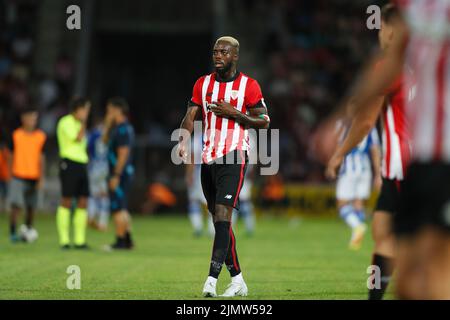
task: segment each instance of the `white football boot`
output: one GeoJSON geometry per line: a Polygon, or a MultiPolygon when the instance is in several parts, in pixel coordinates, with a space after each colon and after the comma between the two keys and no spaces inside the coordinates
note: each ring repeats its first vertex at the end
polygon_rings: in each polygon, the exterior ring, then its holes
{"type": "Polygon", "coordinates": [[[221,297],[227,297],[244,296],[244,297],[248,295],[248,289],[246,284],[242,276],[242,272],[240,274],[234,277],[232,277],[232,281],[231,282],[224,293],[221,297]]]}
{"type": "Polygon", "coordinates": [[[203,294],[204,297],[217,297],[216,289],[217,279],[214,278],[210,276],[209,275],[204,285],[202,294],[203,294]]]}

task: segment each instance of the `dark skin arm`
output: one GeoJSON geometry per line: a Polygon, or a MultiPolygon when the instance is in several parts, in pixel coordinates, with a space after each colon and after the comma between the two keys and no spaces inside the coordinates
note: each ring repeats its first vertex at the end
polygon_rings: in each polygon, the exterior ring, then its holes
{"type": "Polygon", "coordinates": [[[211,111],[217,116],[234,119],[239,123],[243,125],[247,128],[264,129],[269,128],[270,121],[259,116],[262,115],[267,115],[267,109],[264,107],[257,107],[249,108],[249,115],[241,112],[230,104],[222,100],[214,103],[218,106],[211,106],[211,111]]]}
{"type": "Polygon", "coordinates": [[[356,109],[355,114],[353,117],[351,126],[342,144],[338,146],[328,163],[326,171],[326,176],[331,179],[335,179],[339,168],[346,154],[359,144],[375,125],[378,117],[382,109],[384,100],[384,96],[380,96],[375,99],[363,109],[356,109]]]}
{"type": "Polygon", "coordinates": [[[122,173],[128,159],[130,152],[130,148],[127,146],[123,146],[118,148],[117,153],[117,163],[114,169],[114,174],[110,180],[109,183],[110,190],[115,190],[118,186],[120,181],[120,177],[122,173]]]}
{"type": "MultiPolygon", "coordinates": [[[[189,106],[184,117],[181,123],[180,128],[181,129],[187,130],[190,134],[192,134],[194,127],[194,121],[195,121],[200,110],[200,107],[196,105],[189,106]]],[[[186,148],[187,141],[184,140],[182,135],[180,135],[179,139],[178,150],[178,154],[186,163],[187,150],[187,146],[186,148]]]]}

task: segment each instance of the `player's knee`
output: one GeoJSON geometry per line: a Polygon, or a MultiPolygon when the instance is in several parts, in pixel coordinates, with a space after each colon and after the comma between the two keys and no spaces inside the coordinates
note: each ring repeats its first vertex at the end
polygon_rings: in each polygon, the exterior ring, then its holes
{"type": "Polygon", "coordinates": [[[376,244],[380,244],[387,243],[392,241],[392,233],[387,229],[380,226],[373,222],[372,227],[372,231],[373,239],[376,244]]]}
{"type": "Polygon", "coordinates": [[[220,221],[231,221],[232,214],[232,210],[233,208],[225,206],[226,205],[216,205],[215,208],[215,213],[214,217],[215,222],[220,221]]]}
{"type": "Polygon", "coordinates": [[[61,200],[61,206],[65,208],[70,209],[72,205],[72,199],[70,198],[63,197],[61,200]]]}
{"type": "Polygon", "coordinates": [[[79,208],[86,209],[87,207],[87,200],[89,200],[85,197],[80,197],[77,202],[77,207],[79,208]]]}

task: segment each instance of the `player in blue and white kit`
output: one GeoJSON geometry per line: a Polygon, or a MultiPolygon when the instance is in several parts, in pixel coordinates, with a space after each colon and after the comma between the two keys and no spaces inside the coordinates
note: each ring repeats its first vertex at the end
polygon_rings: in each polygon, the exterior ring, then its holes
{"type": "MultiPolygon", "coordinates": [[[[367,227],[365,223],[365,202],[370,197],[372,184],[378,189],[381,187],[381,156],[380,145],[377,131],[374,127],[369,134],[361,141],[359,145],[346,155],[341,165],[337,181],[336,192],[337,204],[341,218],[352,228],[352,237],[349,245],[351,249],[356,250],[360,248],[367,227]]],[[[341,135],[342,141],[346,134],[347,129],[340,125],[341,135]]]]}
{"type": "Polygon", "coordinates": [[[88,169],[88,173],[90,192],[88,203],[89,227],[90,226],[101,231],[106,231],[109,218],[109,203],[107,182],[108,172],[109,174],[107,156],[108,152],[107,147],[103,142],[101,138],[103,133],[101,124],[95,127],[89,134],[88,139],[88,152],[89,158],[88,169]]]}

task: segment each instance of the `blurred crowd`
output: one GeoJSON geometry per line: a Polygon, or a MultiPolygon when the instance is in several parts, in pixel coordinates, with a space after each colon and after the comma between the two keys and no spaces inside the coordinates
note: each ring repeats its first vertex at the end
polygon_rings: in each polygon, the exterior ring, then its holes
{"type": "Polygon", "coordinates": [[[376,32],[366,29],[365,11],[370,1],[353,1],[331,0],[303,1],[286,0],[288,1],[265,1],[266,5],[261,8],[262,16],[269,22],[266,29],[262,46],[269,73],[264,85],[264,92],[269,102],[273,128],[280,128],[281,140],[281,173],[289,181],[323,182],[323,168],[314,157],[310,144],[314,131],[318,124],[339,102],[347,92],[356,71],[369,56],[375,45],[376,32]]]}
{"type": "Polygon", "coordinates": [[[46,74],[38,72],[35,59],[36,45],[36,33],[38,21],[38,1],[32,0],[15,1],[11,0],[2,0],[0,4],[0,121],[3,137],[18,125],[20,111],[32,105],[38,108],[41,115],[40,126],[50,137],[54,136],[56,120],[67,111],[67,103],[70,98],[74,67],[72,62],[66,54],[60,53],[54,66],[53,72],[46,74]]]}

